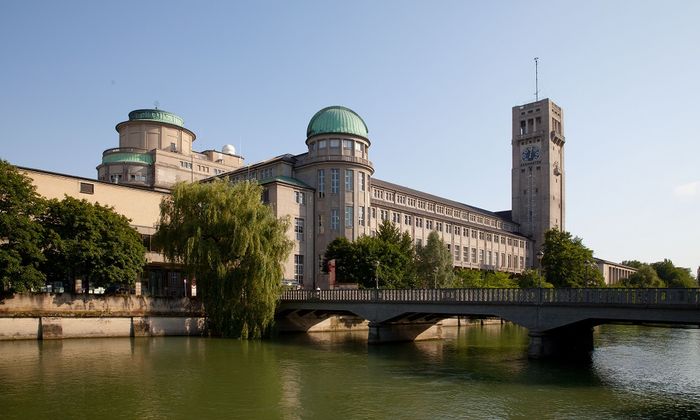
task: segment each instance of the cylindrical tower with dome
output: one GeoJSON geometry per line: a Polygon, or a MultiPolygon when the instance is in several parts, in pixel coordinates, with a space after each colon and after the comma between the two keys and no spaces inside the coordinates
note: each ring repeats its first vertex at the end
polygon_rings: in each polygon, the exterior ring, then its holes
{"type": "Polygon", "coordinates": [[[311,119],[308,125],[306,144],[309,150],[296,166],[296,177],[316,189],[315,210],[315,246],[317,262],[315,272],[318,286],[327,288],[327,277],[322,273],[320,264],[328,244],[336,238],[343,236],[350,240],[354,240],[361,236],[370,234],[370,178],[374,172],[372,164],[369,159],[370,143],[367,126],[361,117],[351,109],[340,106],[331,106],[318,111],[311,119]]]}

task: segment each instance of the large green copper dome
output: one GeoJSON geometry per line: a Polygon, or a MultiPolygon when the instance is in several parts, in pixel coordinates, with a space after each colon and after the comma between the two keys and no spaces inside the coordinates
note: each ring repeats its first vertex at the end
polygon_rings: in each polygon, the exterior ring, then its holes
{"type": "Polygon", "coordinates": [[[320,134],[334,133],[343,134],[350,134],[366,138],[368,138],[368,130],[366,124],[358,114],[348,108],[340,106],[331,106],[318,111],[310,120],[307,130],[307,137],[309,137],[320,134]]]}

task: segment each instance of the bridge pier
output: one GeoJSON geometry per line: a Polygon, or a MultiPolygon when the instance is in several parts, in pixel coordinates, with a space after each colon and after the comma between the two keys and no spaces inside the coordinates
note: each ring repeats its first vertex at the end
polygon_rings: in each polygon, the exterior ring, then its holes
{"type": "Polygon", "coordinates": [[[376,344],[392,342],[413,341],[439,339],[443,339],[442,330],[442,322],[427,322],[383,323],[369,322],[368,344],[376,344]]]}
{"type": "Polygon", "coordinates": [[[534,359],[539,359],[552,358],[574,360],[585,360],[589,359],[593,348],[593,328],[588,325],[583,326],[577,325],[573,325],[552,330],[544,331],[531,330],[529,334],[528,357],[534,359]]]}

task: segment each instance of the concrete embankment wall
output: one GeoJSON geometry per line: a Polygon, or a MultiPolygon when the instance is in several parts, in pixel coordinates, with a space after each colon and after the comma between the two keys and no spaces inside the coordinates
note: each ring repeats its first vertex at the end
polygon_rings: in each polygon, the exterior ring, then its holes
{"type": "Polygon", "coordinates": [[[104,296],[57,294],[32,294],[30,295],[17,295],[0,301],[0,340],[84,338],[95,337],[119,337],[201,335],[205,333],[205,321],[199,302],[188,299],[151,298],[142,296],[104,296]]]}

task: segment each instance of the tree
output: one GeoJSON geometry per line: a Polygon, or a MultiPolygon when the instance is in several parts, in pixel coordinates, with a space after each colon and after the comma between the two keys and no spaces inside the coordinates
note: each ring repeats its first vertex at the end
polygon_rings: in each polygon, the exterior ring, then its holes
{"type": "Polygon", "coordinates": [[[420,287],[428,288],[451,287],[454,280],[452,256],[443,240],[438,236],[437,232],[432,231],[429,235],[425,246],[417,248],[417,265],[418,283],[420,287]]]}
{"type": "Polygon", "coordinates": [[[117,213],[112,208],[66,196],[63,200],[54,199],[47,202],[46,211],[39,219],[45,230],[45,234],[43,247],[46,260],[42,267],[50,280],[69,281],[80,278],[88,284],[95,286],[106,286],[112,283],[133,285],[141,272],[145,263],[145,250],[139,234],[129,223],[129,219],[117,213]]]}
{"type": "Polygon", "coordinates": [[[604,287],[604,279],[597,267],[593,258],[593,252],[583,245],[581,238],[571,236],[569,232],[560,231],[556,228],[548,230],[545,234],[542,263],[545,279],[555,287],[604,287]]]}
{"type": "Polygon", "coordinates": [[[377,281],[382,288],[410,288],[415,286],[415,254],[410,235],[401,232],[392,222],[385,220],[379,227],[376,237],[362,236],[352,243],[344,237],[337,238],[328,245],[324,257],[325,264],[333,258],[336,262],[336,276],[339,281],[354,283],[369,288],[375,287],[377,281]]]}
{"type": "Polygon", "coordinates": [[[159,227],[154,239],[156,244],[170,260],[182,263],[189,274],[196,277],[198,294],[202,299],[211,331],[215,335],[244,338],[258,338],[265,334],[273,320],[275,307],[281,293],[282,265],[292,247],[292,242],[286,236],[289,225],[289,219],[277,219],[271,209],[263,204],[260,199],[262,188],[254,182],[242,182],[232,185],[222,180],[209,183],[177,184],[174,188],[171,196],[162,201],[159,227]]]}
{"type": "Polygon", "coordinates": [[[624,260],[626,261],[622,261],[621,264],[629,267],[637,269],[641,268],[641,267],[645,264],[637,260],[624,260]]]}
{"type": "Polygon", "coordinates": [[[529,270],[524,270],[516,280],[519,287],[524,288],[552,288],[553,286],[551,283],[547,282],[543,276],[536,270],[528,269],[529,270]]]}
{"type": "Polygon", "coordinates": [[[0,159],[0,290],[12,290],[19,293],[38,289],[45,283],[45,276],[40,270],[40,264],[45,260],[40,247],[43,232],[42,226],[35,219],[43,211],[44,201],[37,193],[30,178],[20,172],[6,161],[0,159]]]}
{"type": "Polygon", "coordinates": [[[652,263],[650,267],[654,268],[659,278],[665,283],[666,287],[675,288],[680,288],[697,287],[697,282],[692,277],[690,273],[690,269],[675,266],[670,259],[664,259],[663,261],[652,263]]]}
{"type": "Polygon", "coordinates": [[[641,264],[637,267],[638,271],[632,274],[627,278],[621,280],[620,285],[624,287],[645,288],[649,288],[664,287],[664,282],[659,277],[653,267],[647,264],[641,264]]]}

